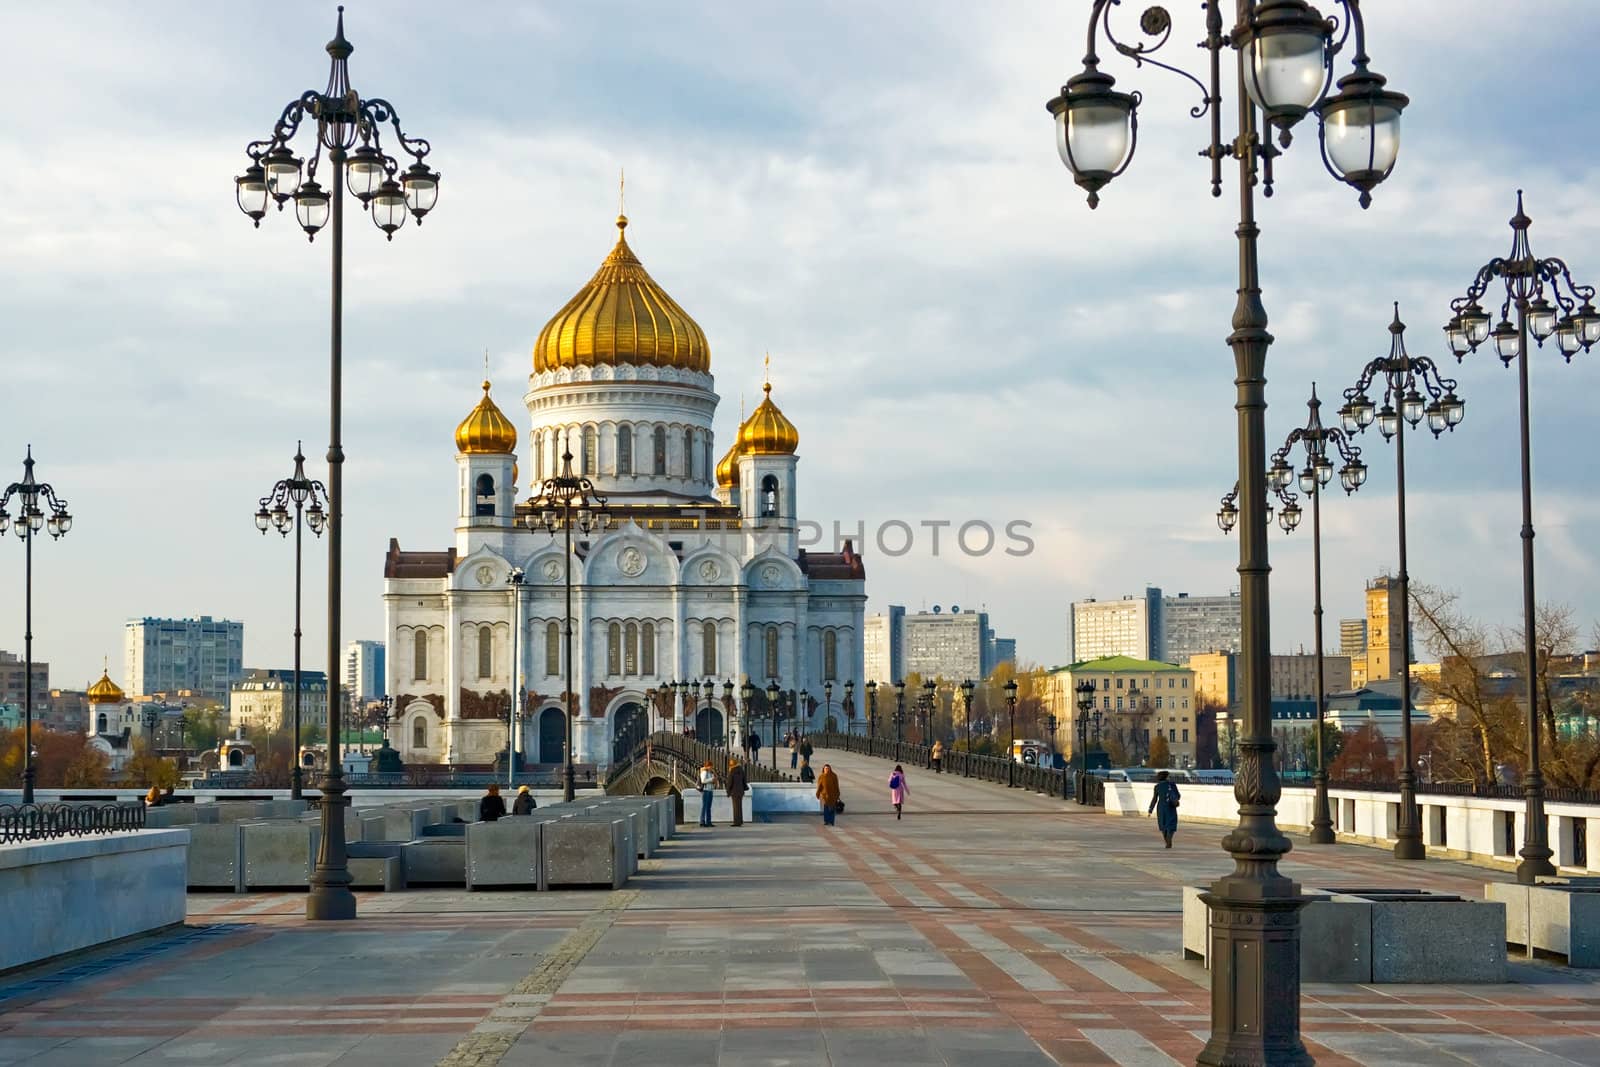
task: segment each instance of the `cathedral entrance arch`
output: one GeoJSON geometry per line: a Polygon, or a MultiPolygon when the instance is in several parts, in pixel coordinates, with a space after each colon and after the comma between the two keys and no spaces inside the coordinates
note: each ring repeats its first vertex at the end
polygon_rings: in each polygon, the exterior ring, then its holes
{"type": "Polygon", "coordinates": [[[647,715],[639,703],[629,702],[619,706],[612,715],[613,733],[612,762],[617,762],[626,757],[645,737],[648,731],[647,715]]]}
{"type": "Polygon", "coordinates": [[[563,712],[556,708],[546,708],[538,717],[536,762],[544,764],[560,763],[564,762],[565,740],[565,717],[563,712]]]}
{"type": "Polygon", "coordinates": [[[712,707],[702,707],[696,712],[694,719],[695,739],[708,744],[720,745],[725,743],[724,730],[724,717],[720,711],[712,707]]]}

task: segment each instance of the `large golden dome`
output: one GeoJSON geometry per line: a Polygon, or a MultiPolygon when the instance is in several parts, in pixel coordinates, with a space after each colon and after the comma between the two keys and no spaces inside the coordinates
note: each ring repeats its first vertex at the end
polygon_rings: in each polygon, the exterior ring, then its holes
{"type": "Polygon", "coordinates": [[[628,222],[625,215],[617,216],[618,241],[592,278],[543,328],[533,350],[534,373],[566,367],[628,364],[664,367],[709,372],[709,346],[702,328],[651,278],[626,242],[624,232],[628,222]]]}
{"type": "Polygon", "coordinates": [[[490,398],[490,382],[486,380],[481,384],[484,395],[476,406],[455,430],[455,441],[458,452],[469,454],[500,454],[515,453],[517,445],[517,433],[515,427],[490,398]]]}
{"type": "Polygon", "coordinates": [[[87,699],[91,704],[116,703],[123,701],[125,697],[124,691],[109,678],[108,672],[103,671],[102,678],[88,689],[86,693],[87,699]]]}
{"type": "Polygon", "coordinates": [[[736,448],[741,454],[764,455],[792,455],[797,451],[799,440],[798,430],[771,399],[771,382],[763,384],[765,398],[740,428],[736,448]]]}

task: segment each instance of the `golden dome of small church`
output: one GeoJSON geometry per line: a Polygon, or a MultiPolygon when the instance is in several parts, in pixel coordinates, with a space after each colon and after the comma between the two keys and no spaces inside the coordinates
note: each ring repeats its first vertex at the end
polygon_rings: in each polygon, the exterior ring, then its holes
{"type": "MultiPolygon", "coordinates": [[[[553,766],[565,759],[567,676],[572,673],[572,759],[603,767],[626,754],[654,723],[712,740],[753,729],[769,744],[770,722],[751,721],[739,695],[744,683],[793,691],[809,728],[862,729],[864,564],[852,542],[808,544],[797,507],[800,432],[774,400],[770,378],[757,409],[730,429],[727,450],[717,459],[715,422],[718,403],[707,333],[646,269],[627,239],[628,218],[620,216],[614,244],[594,275],[534,335],[522,433],[490,397],[490,383],[454,434],[459,506],[450,547],[404,550],[392,539],[385,560],[388,691],[395,695],[398,746],[405,761],[489,766],[504,759],[507,730],[499,715],[515,705],[514,745],[518,764],[553,766]],[[605,500],[606,528],[573,532],[570,558],[564,533],[553,536],[531,519],[550,510],[533,499],[544,482],[567,471],[587,479],[605,500]],[[670,682],[714,683],[712,706],[672,696],[670,682]],[[566,580],[571,575],[574,654],[569,663],[564,644],[566,580]],[[669,694],[648,712],[650,691],[669,694]],[[529,479],[518,485],[519,460],[529,479]]],[[[672,280],[687,294],[698,288],[693,278],[672,280]]]]}

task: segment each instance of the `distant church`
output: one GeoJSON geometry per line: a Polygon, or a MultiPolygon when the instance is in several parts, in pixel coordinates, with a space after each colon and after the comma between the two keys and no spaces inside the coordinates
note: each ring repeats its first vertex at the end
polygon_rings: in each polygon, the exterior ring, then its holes
{"type": "MultiPolygon", "coordinates": [[[[617,242],[591,280],[545,326],[535,342],[528,394],[530,494],[561,471],[563,452],[608,500],[609,529],[574,536],[574,558],[565,561],[563,536],[528,529],[529,500],[518,500],[518,432],[483,387],[483,397],[455,432],[459,506],[453,549],[405,552],[391,539],[385,563],[388,692],[395,694],[393,739],[406,762],[489,763],[505,748],[507,727],[500,719],[515,684],[526,690],[515,744],[530,764],[555,764],[563,760],[564,567],[573,568],[575,762],[607,765],[652,727],[693,728],[702,739],[733,732],[742,682],[797,691],[809,727],[861,728],[860,695],[847,707],[843,684],[862,683],[865,570],[849,541],[836,553],[807,552],[797,545],[797,429],[772,400],[772,386],[717,461],[712,424],[717,402],[706,333],[648,274],[625,240],[627,217],[619,215],[617,242]],[[667,701],[646,712],[647,690],[675,681],[715,682],[716,701],[667,701]],[[512,568],[526,576],[515,608],[512,568]],[[521,662],[512,681],[513,645],[521,662]]],[[[751,723],[770,742],[770,719],[751,723]]]]}

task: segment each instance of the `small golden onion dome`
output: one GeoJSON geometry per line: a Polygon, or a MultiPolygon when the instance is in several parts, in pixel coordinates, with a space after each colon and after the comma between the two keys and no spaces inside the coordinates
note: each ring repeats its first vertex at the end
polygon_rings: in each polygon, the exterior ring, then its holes
{"type": "Polygon", "coordinates": [[[763,384],[765,397],[741,427],[736,447],[741,454],[764,455],[792,455],[797,451],[799,440],[798,430],[771,399],[771,382],[763,384]]]}
{"type": "Polygon", "coordinates": [[[102,678],[87,690],[87,699],[91,704],[114,703],[123,701],[125,697],[124,691],[111,680],[107,672],[103,671],[102,678]]]}
{"type": "Polygon", "coordinates": [[[515,427],[490,398],[490,382],[486,380],[481,384],[484,395],[472,412],[460,423],[455,432],[455,441],[458,452],[469,454],[499,454],[516,453],[517,433],[515,427]]]}
{"type": "Polygon", "coordinates": [[[618,241],[592,278],[541,330],[533,350],[534,373],[579,366],[647,365],[705,372],[710,370],[709,345],[701,327],[651,278],[625,241],[626,215],[617,216],[618,241]]]}
{"type": "Polygon", "coordinates": [[[734,444],[716,465],[715,471],[716,483],[719,488],[731,489],[736,486],[738,481],[737,462],[740,456],[740,449],[737,433],[734,444]]]}

